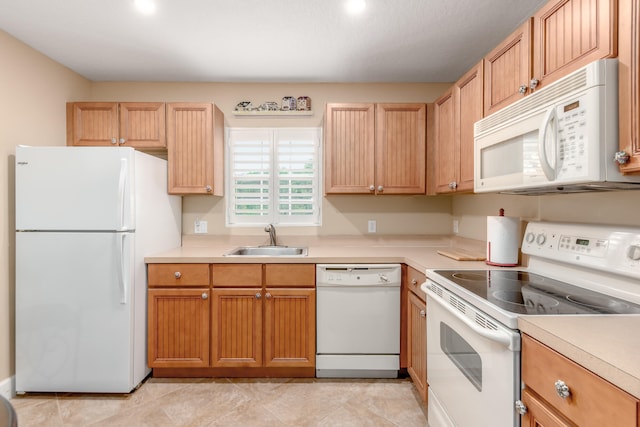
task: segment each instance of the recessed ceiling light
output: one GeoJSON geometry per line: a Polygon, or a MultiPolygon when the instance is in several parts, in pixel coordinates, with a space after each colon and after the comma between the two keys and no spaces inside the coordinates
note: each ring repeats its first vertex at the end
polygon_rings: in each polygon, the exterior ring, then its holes
{"type": "Polygon", "coordinates": [[[365,0],[347,0],[345,5],[347,10],[350,14],[357,14],[361,13],[365,10],[366,6],[365,0]]]}
{"type": "Polygon", "coordinates": [[[154,13],[156,10],[156,5],[154,0],[134,0],[134,4],[137,10],[141,13],[149,15],[154,13]]]}

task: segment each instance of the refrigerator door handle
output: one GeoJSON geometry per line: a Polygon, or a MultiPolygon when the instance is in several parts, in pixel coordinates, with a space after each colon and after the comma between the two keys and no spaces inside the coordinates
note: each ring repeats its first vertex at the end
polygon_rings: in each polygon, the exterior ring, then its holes
{"type": "Polygon", "coordinates": [[[120,234],[120,241],[117,245],[118,251],[118,256],[117,258],[120,264],[118,270],[118,277],[119,287],[121,294],[120,304],[127,304],[127,291],[125,269],[125,244],[126,234],[120,234]]]}
{"type": "Polygon", "coordinates": [[[120,168],[118,188],[118,204],[117,208],[118,210],[117,214],[119,218],[120,230],[126,230],[125,221],[125,187],[127,175],[127,158],[122,158],[120,162],[120,168]]]}

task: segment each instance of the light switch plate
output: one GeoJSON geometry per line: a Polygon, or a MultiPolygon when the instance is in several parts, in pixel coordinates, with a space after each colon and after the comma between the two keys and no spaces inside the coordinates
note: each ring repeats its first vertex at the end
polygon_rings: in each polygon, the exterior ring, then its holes
{"type": "Polygon", "coordinates": [[[368,223],[368,232],[371,233],[376,233],[377,226],[376,221],[377,220],[369,220],[368,223]]]}

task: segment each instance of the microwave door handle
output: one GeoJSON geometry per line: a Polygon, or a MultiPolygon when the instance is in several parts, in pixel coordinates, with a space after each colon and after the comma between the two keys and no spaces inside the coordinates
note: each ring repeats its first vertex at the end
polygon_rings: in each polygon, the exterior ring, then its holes
{"type": "MultiPolygon", "coordinates": [[[[551,108],[549,112],[546,114],[542,124],[542,133],[539,140],[538,150],[541,167],[546,177],[550,181],[555,181],[555,172],[554,165],[552,166],[549,161],[547,154],[545,140],[546,142],[547,133],[552,122],[556,119],[555,108],[551,108]]],[[[553,145],[553,150],[556,150],[557,141],[554,134],[553,145]]]]}

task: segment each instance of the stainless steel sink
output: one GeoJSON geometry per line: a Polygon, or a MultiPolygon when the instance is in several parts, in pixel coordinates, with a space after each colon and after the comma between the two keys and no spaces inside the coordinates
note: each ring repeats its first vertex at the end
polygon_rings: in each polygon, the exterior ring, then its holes
{"type": "Polygon", "coordinates": [[[246,246],[242,247],[238,247],[223,254],[223,256],[244,256],[267,257],[297,256],[307,256],[307,252],[308,248],[304,247],[273,246],[265,246],[249,247],[246,246]]]}

